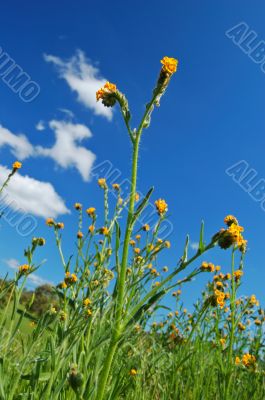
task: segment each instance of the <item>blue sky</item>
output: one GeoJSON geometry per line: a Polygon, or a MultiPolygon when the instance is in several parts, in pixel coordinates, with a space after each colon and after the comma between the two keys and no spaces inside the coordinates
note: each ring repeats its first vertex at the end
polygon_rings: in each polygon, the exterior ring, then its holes
{"type": "MultiPolygon", "coordinates": [[[[27,212],[38,203],[37,228],[34,235],[47,237],[47,246],[39,251],[38,257],[48,259],[38,274],[44,279],[55,282],[63,277],[51,232],[45,227],[44,218],[47,213],[52,213],[65,223],[64,244],[67,254],[72,254],[76,229],[75,213],[72,206],[77,200],[88,206],[102,204],[102,194],[94,180],[87,181],[90,166],[109,160],[127,179],[130,169],[130,145],[118,109],[108,114],[91,101],[94,85],[107,79],[117,84],[120,90],[127,95],[133,116],[133,126],[137,125],[158,76],[161,58],[165,55],[178,57],[179,68],[161,102],[161,107],[154,112],[151,127],[145,131],[141,145],[139,190],[145,193],[153,184],[155,188],[154,200],[160,196],[168,201],[173,231],[171,237],[172,246],[162,260],[161,265],[174,266],[181,255],[186,233],[190,233],[192,243],[197,241],[201,218],[205,220],[207,239],[223,226],[223,219],[226,214],[234,213],[245,228],[245,235],[249,242],[249,249],[246,259],[244,282],[240,292],[244,294],[256,293],[262,302],[264,295],[263,283],[265,276],[264,234],[265,216],[260,201],[256,201],[224,171],[241,160],[257,172],[256,180],[265,178],[264,154],[265,142],[265,75],[260,66],[224,33],[243,21],[257,34],[257,41],[265,40],[264,14],[265,4],[259,0],[254,6],[247,1],[219,2],[175,1],[144,3],[137,0],[108,2],[64,1],[63,6],[55,1],[18,3],[10,7],[6,2],[1,9],[1,48],[40,86],[40,93],[33,102],[26,103],[0,79],[0,135],[0,177],[20,154],[23,164],[21,178],[11,193],[27,212]],[[69,129],[67,146],[63,133],[69,129]],[[74,134],[81,138],[79,143],[73,142],[74,134]],[[72,145],[82,147],[81,152],[73,150],[72,145]],[[32,179],[22,180],[27,175],[32,179]]],[[[3,219],[0,234],[1,268],[3,272],[11,271],[6,262],[12,265],[23,260],[23,250],[30,238],[23,238],[3,219]]],[[[190,306],[201,290],[206,278],[200,278],[184,289],[184,298],[190,306]]],[[[223,266],[224,272],[229,270],[229,253],[219,250],[206,256],[207,260],[223,266]]]]}

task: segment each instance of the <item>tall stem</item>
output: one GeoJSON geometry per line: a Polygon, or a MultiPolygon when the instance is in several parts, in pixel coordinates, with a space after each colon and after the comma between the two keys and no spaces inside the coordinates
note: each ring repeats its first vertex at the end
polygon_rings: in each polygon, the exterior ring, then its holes
{"type": "Polygon", "coordinates": [[[116,351],[119,339],[122,333],[121,325],[123,314],[123,306],[124,302],[125,288],[127,265],[129,249],[129,244],[132,232],[133,225],[132,222],[134,212],[137,178],[138,157],[139,153],[140,134],[138,134],[133,145],[133,157],[131,181],[131,187],[129,207],[126,228],[120,272],[118,279],[118,288],[116,310],[113,332],[112,337],[99,382],[98,392],[96,399],[101,400],[103,399],[108,378],[114,355],[116,351]]]}

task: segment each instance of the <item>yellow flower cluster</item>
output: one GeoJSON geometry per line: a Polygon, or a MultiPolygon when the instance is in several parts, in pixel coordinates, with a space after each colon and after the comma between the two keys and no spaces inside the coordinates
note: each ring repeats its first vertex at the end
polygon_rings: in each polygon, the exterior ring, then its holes
{"type": "Polygon", "coordinates": [[[201,269],[202,271],[213,272],[215,271],[215,267],[213,263],[202,262],[201,267],[201,269]]]}
{"type": "Polygon", "coordinates": [[[69,271],[67,272],[66,272],[64,281],[67,286],[69,286],[77,282],[78,278],[77,278],[76,274],[72,273],[72,275],[69,271]]]}
{"type": "Polygon", "coordinates": [[[243,230],[244,231],[243,227],[239,225],[237,220],[234,216],[230,215],[229,215],[225,217],[224,221],[227,226],[228,226],[227,229],[222,229],[219,234],[219,238],[218,243],[221,248],[226,249],[233,245],[236,245],[240,251],[244,253],[246,250],[247,246],[247,242],[244,238],[242,234],[243,230]]]}
{"type": "Polygon", "coordinates": [[[242,357],[242,359],[239,359],[241,358],[237,356],[235,360],[235,364],[238,365],[242,364],[241,363],[241,361],[243,365],[248,368],[253,367],[255,366],[256,362],[256,357],[253,355],[249,353],[245,353],[242,357]]]}

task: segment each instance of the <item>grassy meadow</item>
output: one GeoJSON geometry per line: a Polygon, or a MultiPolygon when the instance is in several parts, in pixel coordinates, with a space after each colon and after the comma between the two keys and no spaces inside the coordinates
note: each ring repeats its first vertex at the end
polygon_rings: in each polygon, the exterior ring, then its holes
{"type": "MultiPolygon", "coordinates": [[[[159,262],[160,252],[170,252],[170,241],[161,239],[160,231],[169,209],[165,199],[156,199],[152,187],[143,198],[139,198],[137,187],[139,148],[142,135],[151,123],[151,115],[160,102],[176,72],[178,62],[174,58],[164,57],[157,81],[141,121],[136,129],[131,129],[131,115],[127,99],[113,83],[108,82],[94,95],[107,107],[119,106],[132,150],[131,185],[130,193],[124,197],[118,183],[109,182],[103,176],[98,179],[98,190],[102,191],[104,215],[97,215],[97,205],[76,203],[72,206],[77,218],[76,253],[71,259],[65,258],[63,240],[64,223],[50,218],[46,220],[47,228],[54,231],[55,241],[61,260],[61,281],[51,289],[52,293],[47,309],[37,313],[33,310],[34,292],[22,302],[28,277],[42,266],[35,263],[35,255],[45,244],[45,238],[34,237],[25,252],[25,263],[19,266],[13,280],[2,279],[0,286],[0,400],[114,400],[118,399],[139,400],[259,400],[265,399],[264,312],[256,296],[240,297],[237,292],[244,277],[244,258],[247,251],[247,243],[243,228],[234,216],[228,214],[212,237],[205,237],[203,223],[200,228],[199,246],[195,255],[188,257],[189,242],[187,238],[182,254],[172,256],[172,265],[165,267],[159,262]],[[192,292],[193,278],[200,279],[200,274],[208,274],[209,279],[201,297],[197,300],[190,314],[181,300],[183,286],[187,284],[192,292]],[[210,261],[210,252],[214,247],[231,253],[230,273],[223,273],[221,266],[215,265],[210,261]],[[157,214],[156,224],[152,228],[145,222],[140,229],[137,223],[149,203],[153,203],[157,214]],[[172,296],[173,307],[164,307],[165,296],[172,296]],[[109,190],[116,192],[116,202],[109,201],[109,190]],[[185,278],[178,278],[185,270],[185,278]]],[[[23,165],[16,161],[0,192],[4,192],[9,182],[23,165]]]]}

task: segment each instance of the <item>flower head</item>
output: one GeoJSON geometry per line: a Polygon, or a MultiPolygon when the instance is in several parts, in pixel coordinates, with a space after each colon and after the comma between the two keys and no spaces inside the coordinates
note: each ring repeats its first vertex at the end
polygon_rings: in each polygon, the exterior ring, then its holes
{"type": "Polygon", "coordinates": [[[28,273],[30,270],[30,266],[28,264],[24,264],[18,267],[19,269],[19,273],[23,275],[28,273]]]}
{"type": "Polygon", "coordinates": [[[76,203],[75,202],[74,207],[76,210],[81,210],[82,208],[82,204],[80,203],[76,203]]]}
{"type": "Polygon", "coordinates": [[[12,166],[13,170],[14,171],[15,171],[21,168],[22,167],[22,163],[18,161],[15,161],[12,166]]]}
{"type": "Polygon", "coordinates": [[[168,208],[168,206],[164,199],[159,199],[155,201],[155,205],[158,213],[159,215],[163,215],[167,212],[168,208]]]}
{"type": "Polygon", "coordinates": [[[102,188],[106,188],[106,179],[104,178],[99,178],[98,181],[98,185],[102,188]]]}
{"type": "Polygon", "coordinates": [[[162,69],[164,73],[165,72],[171,75],[177,71],[178,61],[177,59],[165,56],[161,61],[161,64],[163,65],[162,69]]]}
{"type": "Polygon", "coordinates": [[[115,84],[108,82],[106,82],[105,85],[96,92],[96,99],[97,101],[102,100],[102,102],[105,106],[110,107],[114,106],[116,102],[116,98],[115,95],[117,92],[117,88],[115,84]]]}
{"type": "Polygon", "coordinates": [[[96,208],[92,207],[89,207],[86,211],[86,212],[90,217],[94,217],[95,215],[96,208]]]}

